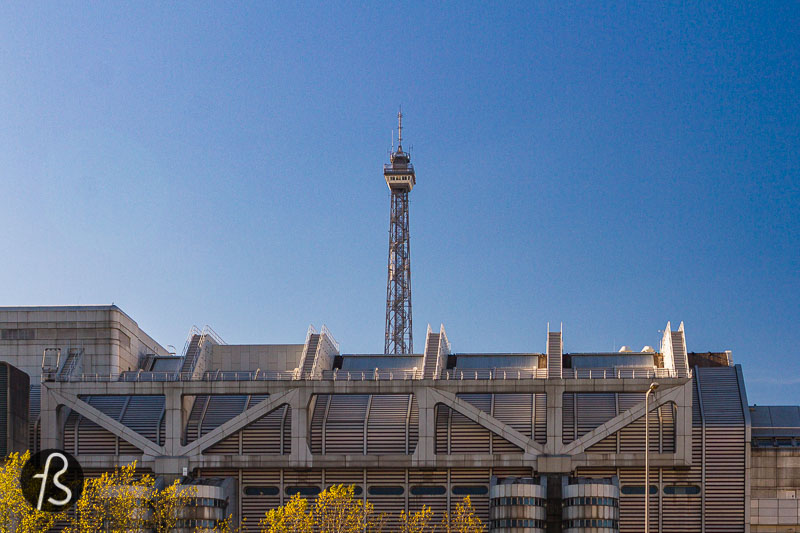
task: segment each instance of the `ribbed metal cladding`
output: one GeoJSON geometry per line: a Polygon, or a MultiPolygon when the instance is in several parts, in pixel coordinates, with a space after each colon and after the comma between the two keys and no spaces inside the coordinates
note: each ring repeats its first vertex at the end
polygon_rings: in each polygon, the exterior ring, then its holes
{"type": "Polygon", "coordinates": [[[719,368],[696,368],[698,388],[701,395],[705,426],[705,528],[706,532],[733,532],[744,531],[745,477],[745,430],[744,415],[735,367],[721,367],[719,368]]]}
{"type": "Polygon", "coordinates": [[[450,494],[451,508],[457,503],[461,502],[466,495],[470,495],[470,500],[478,516],[484,524],[488,523],[490,510],[489,499],[489,494],[491,479],[491,471],[488,469],[450,469],[450,494]]]}
{"type": "MultiPolygon", "coordinates": [[[[367,486],[364,491],[365,496],[374,506],[375,511],[379,513],[386,513],[396,518],[400,511],[406,508],[406,503],[408,499],[407,474],[404,469],[367,469],[366,474],[367,486]]],[[[396,522],[387,525],[390,530],[398,528],[396,522]]]]}
{"type": "Polygon", "coordinates": [[[8,443],[8,407],[9,403],[8,399],[9,393],[8,368],[4,365],[0,365],[0,457],[5,457],[8,453],[9,448],[8,443]]]}
{"type": "Polygon", "coordinates": [[[131,396],[130,399],[120,420],[121,423],[154,442],[158,442],[159,430],[161,423],[165,400],[164,396],[131,396]]]}
{"type": "MultiPolygon", "coordinates": [[[[222,395],[218,396],[211,396],[206,407],[204,415],[200,424],[200,432],[198,437],[205,435],[243,412],[248,400],[248,396],[242,395],[222,395]]],[[[239,454],[239,440],[238,435],[234,434],[214,444],[202,452],[205,454],[239,454]]]]}
{"type": "Polygon", "coordinates": [[[409,408],[409,395],[373,395],[370,406],[367,433],[367,453],[376,454],[406,453],[406,426],[409,408]]]}
{"type": "Polygon", "coordinates": [[[547,395],[543,393],[533,395],[535,399],[534,426],[534,440],[540,444],[545,444],[547,440],[547,395]]]}
{"type": "Polygon", "coordinates": [[[419,413],[417,404],[413,395],[404,394],[390,395],[342,395],[318,395],[313,398],[310,429],[310,448],[313,454],[373,454],[377,455],[394,454],[412,454],[417,444],[419,413]]]}
{"type": "Polygon", "coordinates": [[[331,395],[330,403],[324,426],[324,432],[323,453],[330,454],[364,454],[364,437],[366,413],[369,402],[369,395],[341,395],[331,395]]]}
{"type": "MultiPolygon", "coordinates": [[[[140,450],[92,421],[73,412],[68,417],[65,432],[65,446],[67,442],[67,434],[71,437],[69,442],[73,447],[74,453],[81,454],[94,454],[103,455],[119,453],[118,441],[122,443],[123,454],[142,454],[140,450]]],[[[81,399],[114,420],[119,420],[129,400],[127,396],[88,396],[81,399]]]]}
{"type": "MultiPolygon", "coordinates": [[[[451,416],[450,425],[450,454],[469,453],[491,453],[491,435],[488,430],[460,413],[454,411],[451,416]]],[[[458,398],[465,401],[486,412],[491,414],[491,394],[459,394],[458,398]]]]}
{"type": "MultiPolygon", "coordinates": [[[[644,393],[565,393],[563,397],[562,421],[563,427],[563,442],[568,443],[586,434],[616,416],[644,402],[644,393]]],[[[675,452],[675,407],[673,403],[669,403],[652,410],[650,414],[650,451],[675,452]]],[[[597,453],[613,453],[617,451],[618,439],[620,452],[629,452],[642,451],[644,447],[644,417],[623,428],[619,433],[608,437],[590,447],[587,451],[597,453]]]]}
{"type": "Polygon", "coordinates": [[[434,513],[436,522],[440,521],[443,514],[447,508],[450,497],[448,489],[448,470],[441,470],[428,471],[408,470],[408,507],[409,511],[417,511],[422,509],[423,505],[429,506],[434,513]]]}
{"type": "MultiPolygon", "coordinates": [[[[521,449],[500,436],[493,434],[480,425],[446,406],[441,404],[436,407],[436,454],[477,453],[521,453],[521,449]]],[[[546,442],[546,394],[459,394],[458,397],[512,427],[524,435],[532,437],[538,442],[542,443],[546,442]]]]}
{"type": "Polygon", "coordinates": [[[492,484],[490,488],[490,518],[489,523],[490,531],[500,533],[544,533],[546,525],[547,513],[546,509],[547,495],[546,488],[533,478],[517,478],[512,481],[508,479],[492,484]]]}
{"type": "Polygon", "coordinates": [[[248,525],[256,526],[267,510],[280,506],[282,493],[281,480],[281,472],[277,470],[260,470],[243,469],[241,473],[240,496],[242,517],[246,519],[248,525]]]}
{"type": "Polygon", "coordinates": [[[30,387],[29,404],[29,448],[32,453],[39,451],[40,434],[39,421],[41,401],[41,385],[33,385],[30,387]]]}
{"type": "Polygon", "coordinates": [[[615,533],[619,531],[620,508],[620,491],[615,481],[585,479],[578,483],[569,483],[562,489],[562,521],[564,533],[615,533]]]}

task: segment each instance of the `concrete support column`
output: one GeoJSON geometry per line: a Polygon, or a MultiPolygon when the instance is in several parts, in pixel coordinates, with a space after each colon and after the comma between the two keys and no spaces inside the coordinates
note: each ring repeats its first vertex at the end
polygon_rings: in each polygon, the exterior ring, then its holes
{"type": "Polygon", "coordinates": [[[427,467],[435,465],[435,433],[436,429],[435,422],[435,402],[427,387],[417,390],[416,397],[419,413],[419,437],[417,447],[412,458],[412,464],[416,467],[427,467]]]}
{"type": "Polygon", "coordinates": [[[182,433],[184,426],[182,402],[181,392],[179,387],[170,387],[165,389],[165,440],[164,444],[167,455],[178,455],[178,451],[181,446],[182,433]]]}
{"type": "Polygon", "coordinates": [[[311,394],[307,390],[301,389],[297,389],[289,404],[291,408],[291,449],[289,461],[292,467],[311,467],[313,462],[311,452],[308,444],[309,422],[309,417],[308,413],[311,394]]]}
{"type": "MultiPolygon", "coordinates": [[[[63,449],[63,421],[60,412],[58,402],[50,395],[47,383],[42,383],[41,388],[40,411],[41,445],[41,449],[48,449],[52,448],[63,449]]],[[[72,452],[72,450],[67,451],[72,452]]]]}
{"type": "Polygon", "coordinates": [[[545,452],[549,455],[554,455],[558,454],[563,445],[563,420],[562,416],[564,387],[561,385],[551,385],[549,384],[545,386],[547,398],[546,402],[547,408],[546,416],[547,422],[547,440],[545,446],[545,452]]]}

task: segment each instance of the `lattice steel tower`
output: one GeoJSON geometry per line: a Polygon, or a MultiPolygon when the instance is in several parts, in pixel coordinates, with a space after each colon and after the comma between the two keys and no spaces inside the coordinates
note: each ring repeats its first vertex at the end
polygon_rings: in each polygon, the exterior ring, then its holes
{"type": "Polygon", "coordinates": [[[384,176],[391,193],[390,225],[386,309],[385,354],[408,354],[413,352],[410,255],[409,210],[408,197],[415,184],[415,174],[413,166],[410,162],[410,154],[403,151],[402,144],[402,112],[398,112],[398,150],[390,152],[390,164],[384,166],[384,176]]]}

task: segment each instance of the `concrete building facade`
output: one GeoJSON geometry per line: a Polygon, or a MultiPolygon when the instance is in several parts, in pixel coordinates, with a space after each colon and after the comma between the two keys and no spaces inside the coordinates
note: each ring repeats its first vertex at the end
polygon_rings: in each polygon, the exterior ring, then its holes
{"type": "Polygon", "coordinates": [[[117,307],[0,308],[0,358],[30,375],[29,448],[62,448],[75,455],[89,474],[134,460],[156,475],[209,487],[215,509],[199,516],[233,515],[254,525],[265,511],[299,493],[311,499],[330,484],[351,484],[380,511],[395,513],[427,505],[440,514],[469,494],[484,522],[496,531],[643,531],[645,490],[649,498],[649,530],[655,532],[799,531],[800,419],[797,408],[749,407],[742,368],[733,364],[730,352],[688,353],[683,323],[675,330],[668,322],[659,348],[607,353],[565,353],[561,331],[543,334],[543,350],[526,353],[453,353],[444,328],[428,329],[422,353],[405,355],[346,354],[328,330],[309,328],[303,342],[291,345],[229,345],[209,328],[191,330],[181,355],[171,355],[117,307]],[[645,441],[648,446],[650,487],[644,487],[645,441]],[[645,407],[645,393],[654,381],[659,385],[645,407]]]}

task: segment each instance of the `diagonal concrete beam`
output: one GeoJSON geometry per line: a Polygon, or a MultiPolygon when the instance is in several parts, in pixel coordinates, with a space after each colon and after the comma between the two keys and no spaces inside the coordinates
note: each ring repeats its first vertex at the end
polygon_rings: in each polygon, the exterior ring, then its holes
{"type": "Polygon", "coordinates": [[[180,447],[177,456],[200,455],[204,449],[216,443],[248,425],[267,415],[280,406],[290,402],[298,393],[297,389],[292,389],[273,396],[248,409],[206,434],[185,446],[180,447]]]}
{"type": "Polygon", "coordinates": [[[534,454],[544,454],[544,448],[533,440],[503,422],[463,400],[459,399],[456,395],[449,392],[434,389],[430,387],[429,392],[436,403],[441,403],[451,408],[487,429],[491,432],[507,440],[513,444],[521,448],[523,452],[534,454]]]}
{"type": "MultiPolygon", "coordinates": [[[[574,455],[583,452],[592,445],[615,433],[639,419],[644,417],[645,411],[645,404],[644,401],[611,419],[578,439],[561,447],[558,454],[567,455],[574,455]]],[[[653,400],[649,402],[650,411],[659,406],[669,402],[680,403],[683,398],[683,386],[678,386],[653,393],[653,400]]]]}
{"type": "Polygon", "coordinates": [[[165,448],[155,443],[142,435],[110,417],[99,410],[71,394],[50,390],[49,392],[57,402],[70,408],[119,437],[140,449],[146,454],[157,456],[161,456],[166,454],[165,448]]]}

